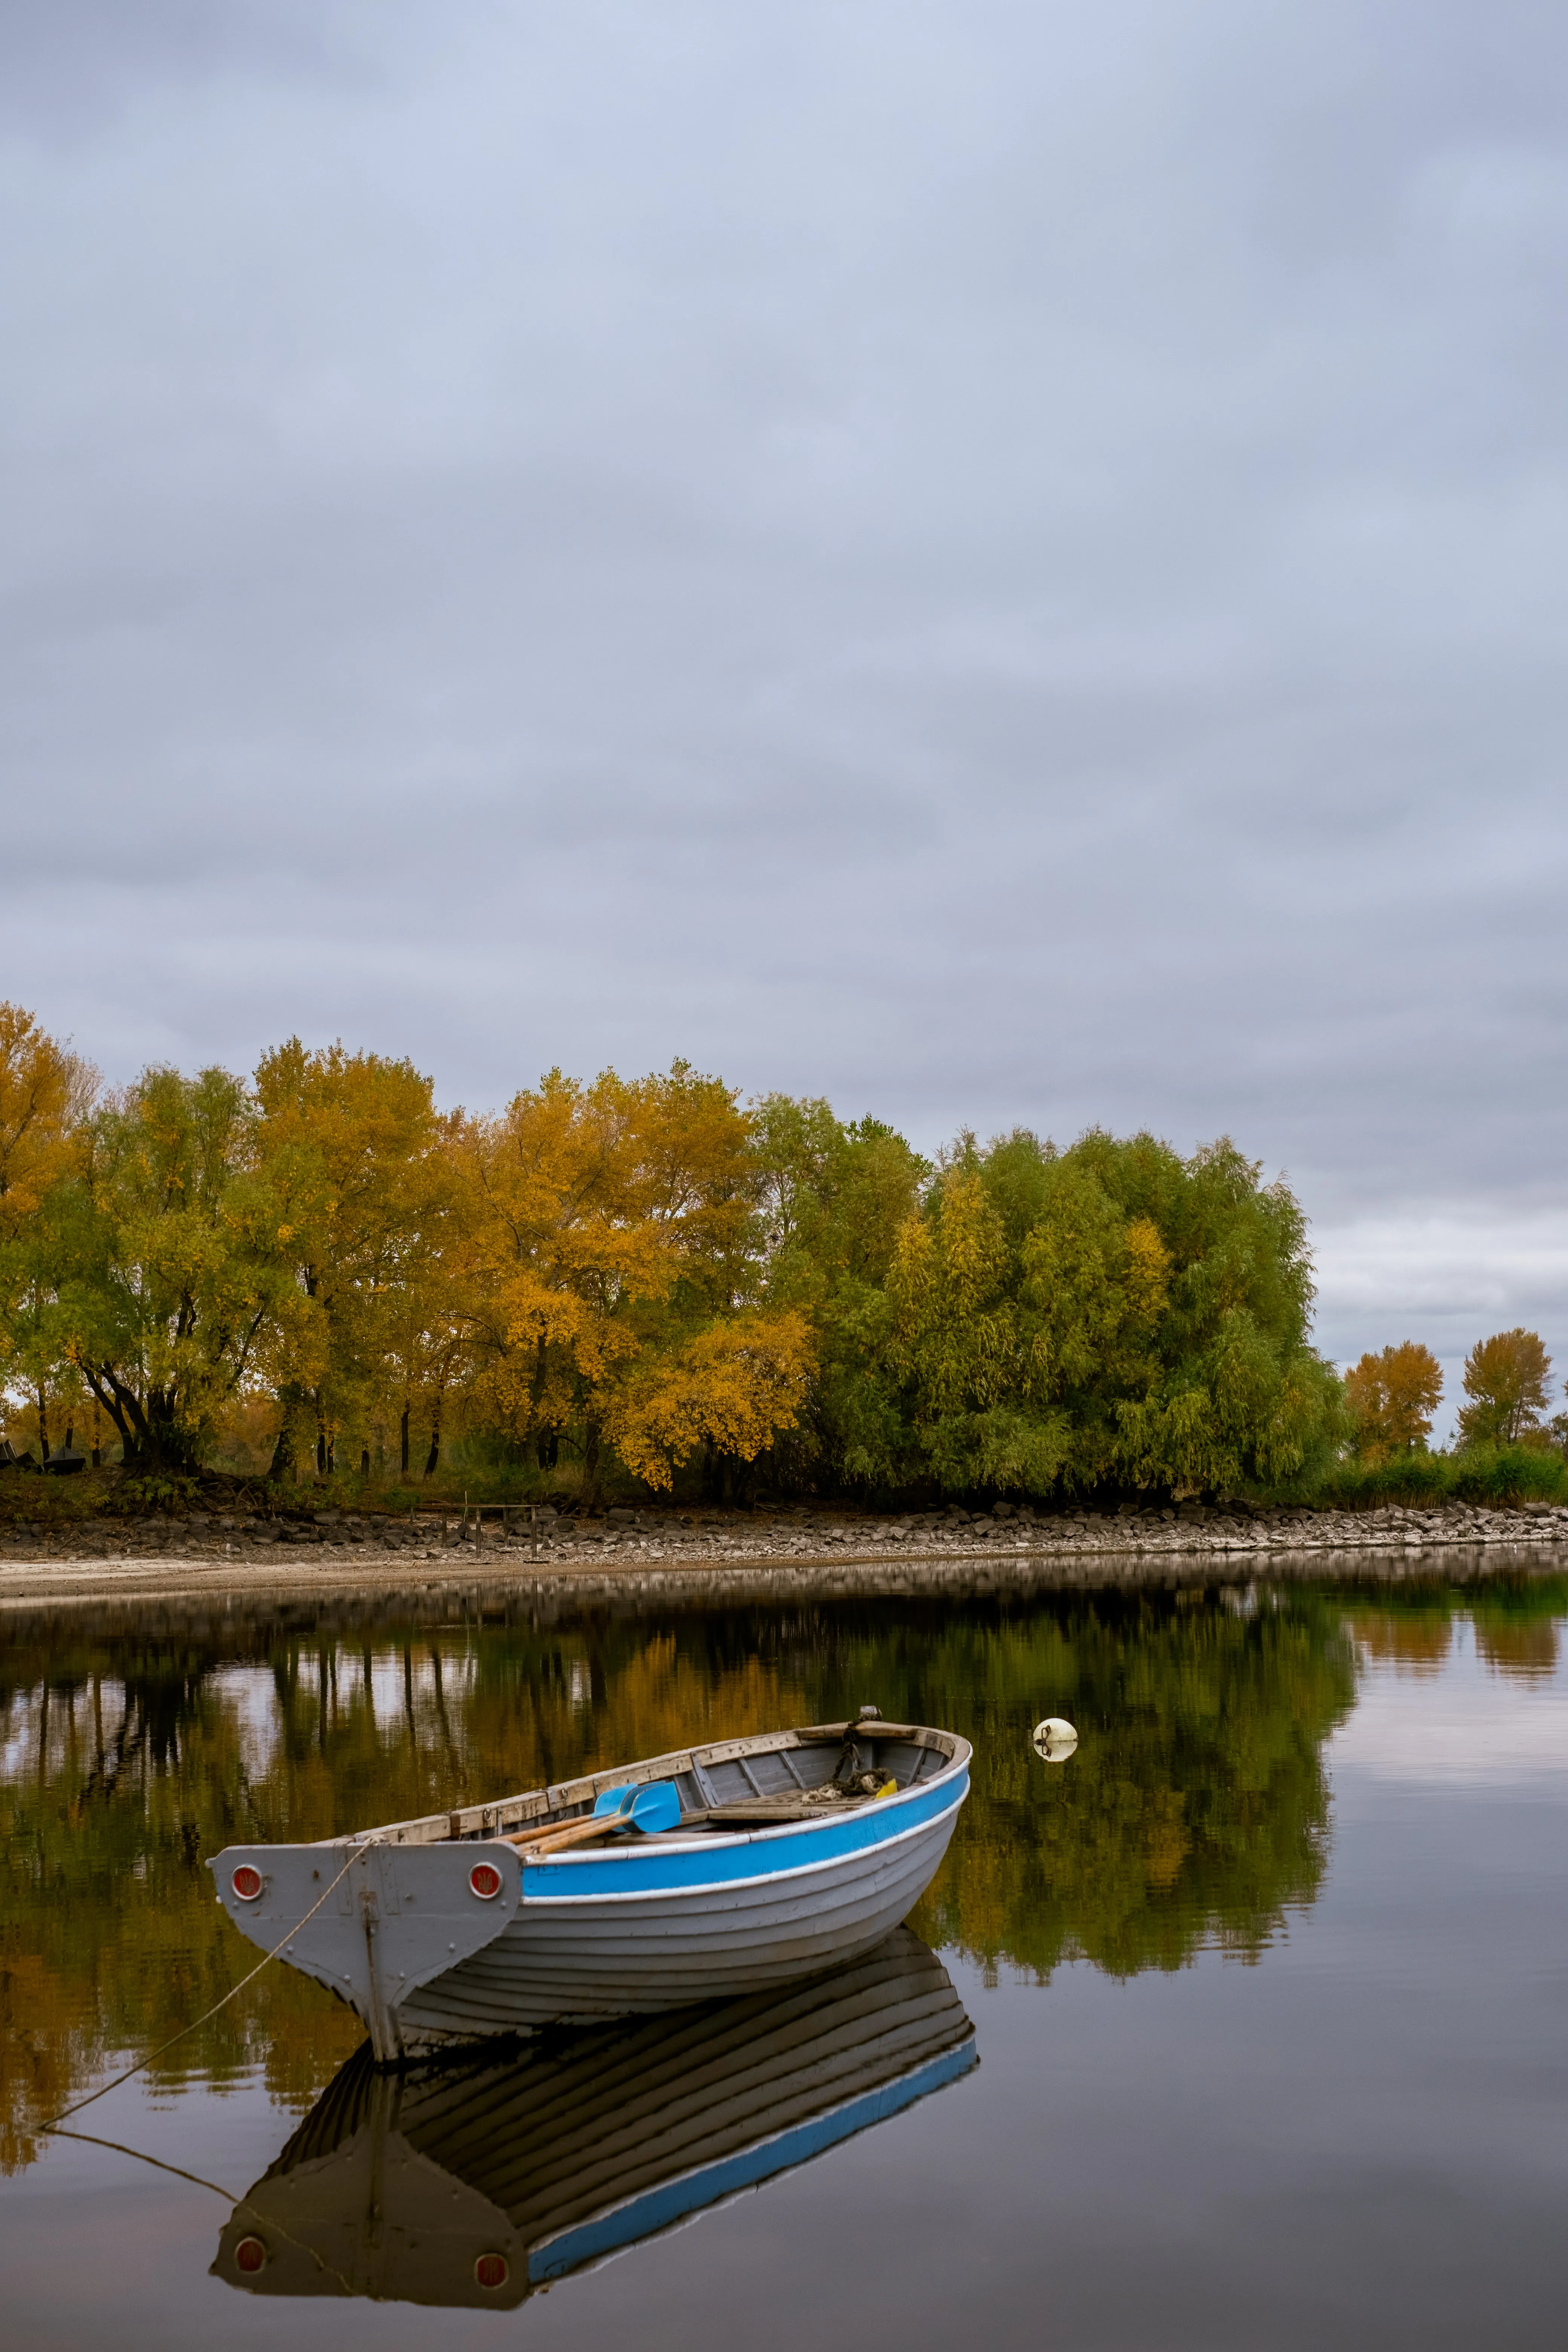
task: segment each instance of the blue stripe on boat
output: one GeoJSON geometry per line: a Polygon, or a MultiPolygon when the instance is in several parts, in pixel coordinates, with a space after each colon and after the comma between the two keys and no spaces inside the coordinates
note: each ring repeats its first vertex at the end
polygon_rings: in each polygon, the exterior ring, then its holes
{"type": "Polygon", "coordinates": [[[960,2045],[937,2056],[902,2079],[859,2096],[738,2154],[687,2174],[552,2240],[529,2255],[530,2284],[551,2282],[591,2261],[648,2236],[726,2197],[741,2192],[807,2161],[870,2126],[879,2123],[968,2072],[977,2061],[973,2032],[960,2045]]]}
{"type": "Polygon", "coordinates": [[[962,1804],[969,1786],[967,1769],[920,1790],[866,1807],[845,1819],[752,1832],[729,1844],[705,1844],[669,1851],[657,1836],[615,1854],[523,1864],[523,1902],[528,1903],[685,1891],[785,1874],[812,1868],[892,1841],[962,1804]]]}

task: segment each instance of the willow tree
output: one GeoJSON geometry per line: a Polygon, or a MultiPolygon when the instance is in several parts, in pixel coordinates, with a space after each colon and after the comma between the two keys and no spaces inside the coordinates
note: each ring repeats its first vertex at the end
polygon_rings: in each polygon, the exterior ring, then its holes
{"type": "Polygon", "coordinates": [[[1338,1384],[1308,1343],[1311,1286],[1304,1223],[1294,1198],[1223,1140],[1185,1160],[1148,1135],[1121,1140],[1092,1131],[1064,1153],[1020,1130],[984,1150],[961,1138],[900,1234],[888,1285],[894,1313],[884,1360],[923,1465],[948,1489],[1084,1490],[1106,1482],[1185,1493],[1302,1477],[1327,1456],[1338,1436],[1338,1384]]]}
{"type": "Polygon", "coordinates": [[[896,1381],[889,1377],[887,1360],[895,1311],[888,1287],[901,1234],[917,1207],[931,1168],[893,1129],[873,1118],[840,1122],[826,1102],[773,1094],[752,1106],[750,1119],[757,1204],[762,1296],[805,1317],[812,1330],[815,1360],[797,1429],[772,1449],[781,1477],[895,1486],[921,1467],[896,1381]]]}

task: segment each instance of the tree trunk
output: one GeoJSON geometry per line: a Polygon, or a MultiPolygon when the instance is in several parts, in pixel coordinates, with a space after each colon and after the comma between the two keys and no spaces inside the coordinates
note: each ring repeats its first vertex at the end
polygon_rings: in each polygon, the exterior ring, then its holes
{"type": "Polygon", "coordinates": [[[78,1357],[72,1360],[86,1381],[96,1404],[107,1411],[121,1440],[123,1465],[129,1470],[138,1465],[147,1442],[146,1418],[133,1391],[116,1377],[111,1364],[95,1364],[78,1357]]]}
{"type": "Polygon", "coordinates": [[[406,1400],[401,1414],[400,1432],[400,1471],[402,1478],[405,1481],[409,1474],[410,1461],[410,1402],[406,1400]]]}
{"type": "Polygon", "coordinates": [[[46,1392],[41,1383],[37,1391],[37,1419],[42,1462],[47,1465],[50,1458],[51,1452],[47,1431],[47,1402],[46,1392]]]}
{"type": "Polygon", "coordinates": [[[581,1507],[585,1511],[597,1508],[600,1497],[602,1424],[596,1414],[589,1413],[585,1418],[581,1507]]]}
{"type": "Polygon", "coordinates": [[[368,1444],[363,1448],[360,1470],[360,1474],[363,1478],[368,1479],[371,1472],[371,1457],[368,1444]]]}
{"type": "Polygon", "coordinates": [[[195,1433],[180,1417],[178,1390],[149,1390],[144,1407],[145,1435],[138,1453],[137,1467],[149,1471],[192,1475],[200,1469],[195,1433]]]}
{"type": "Polygon", "coordinates": [[[434,1411],[431,1441],[424,1474],[426,1479],[435,1475],[439,1463],[440,1441],[441,1397],[437,1392],[434,1411]]]}
{"type": "Polygon", "coordinates": [[[289,1475],[297,1478],[298,1467],[295,1445],[295,1415],[305,1400],[305,1392],[294,1383],[286,1383],[278,1393],[283,1415],[268,1475],[268,1479],[280,1482],[289,1475]]]}
{"type": "Polygon", "coordinates": [[[93,1433],[91,1451],[91,1465],[95,1469],[101,1466],[101,1410],[95,1400],[93,1406],[93,1433]]]}
{"type": "MultiPolygon", "coordinates": [[[[536,1457],[540,1468],[547,1467],[547,1451],[555,1436],[555,1432],[539,1426],[538,1422],[546,1385],[548,1370],[547,1345],[545,1336],[542,1333],[537,1340],[534,1368],[531,1381],[531,1419],[533,1423],[536,1457]]],[[[553,1454],[548,1454],[548,1460],[553,1460],[553,1454]]]]}

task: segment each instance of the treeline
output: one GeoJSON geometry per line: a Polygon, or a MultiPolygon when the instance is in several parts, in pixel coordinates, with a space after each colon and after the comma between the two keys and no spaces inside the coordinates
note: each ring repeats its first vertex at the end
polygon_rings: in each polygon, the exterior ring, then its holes
{"type": "Polygon", "coordinates": [[[141,1475],[193,1473],[240,1416],[263,1417],[271,1475],[358,1470],[434,1476],[455,1441],[490,1463],[575,1474],[592,1501],[616,1469],[658,1490],[683,1477],[720,1498],[763,1480],[774,1490],[1076,1493],[1104,1486],[1189,1493],[1310,1484],[1343,1449],[1342,1384],[1310,1346],[1310,1265],[1299,1204],[1225,1139],[1185,1159],[1152,1137],[1089,1133],[1064,1150],[1021,1129],[984,1146],[966,1134],[930,1164],[889,1127],[778,1095],[753,1101],[679,1063],[666,1076],[577,1083],[555,1072],[492,1117],[437,1110],[430,1081],[405,1061],[286,1043],[251,1076],[154,1068],[114,1092],[17,1007],[0,1007],[0,1372],[42,1448],[88,1437],[141,1475]]]}

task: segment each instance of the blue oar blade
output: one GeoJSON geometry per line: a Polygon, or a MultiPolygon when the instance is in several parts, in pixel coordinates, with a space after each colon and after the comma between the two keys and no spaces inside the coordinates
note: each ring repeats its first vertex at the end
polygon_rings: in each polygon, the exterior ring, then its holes
{"type": "Polygon", "coordinates": [[[638,1792],[637,1784],[626,1784],[620,1787],[601,1791],[595,1802],[593,1811],[595,1819],[610,1813],[618,1812],[628,1808],[638,1792]]]}
{"type": "Polygon", "coordinates": [[[648,1785],[638,1792],[633,1801],[630,1813],[631,1823],[639,1831],[647,1833],[663,1832],[678,1827],[680,1816],[680,1803],[679,1792],[674,1783],[667,1781],[648,1785]]]}

